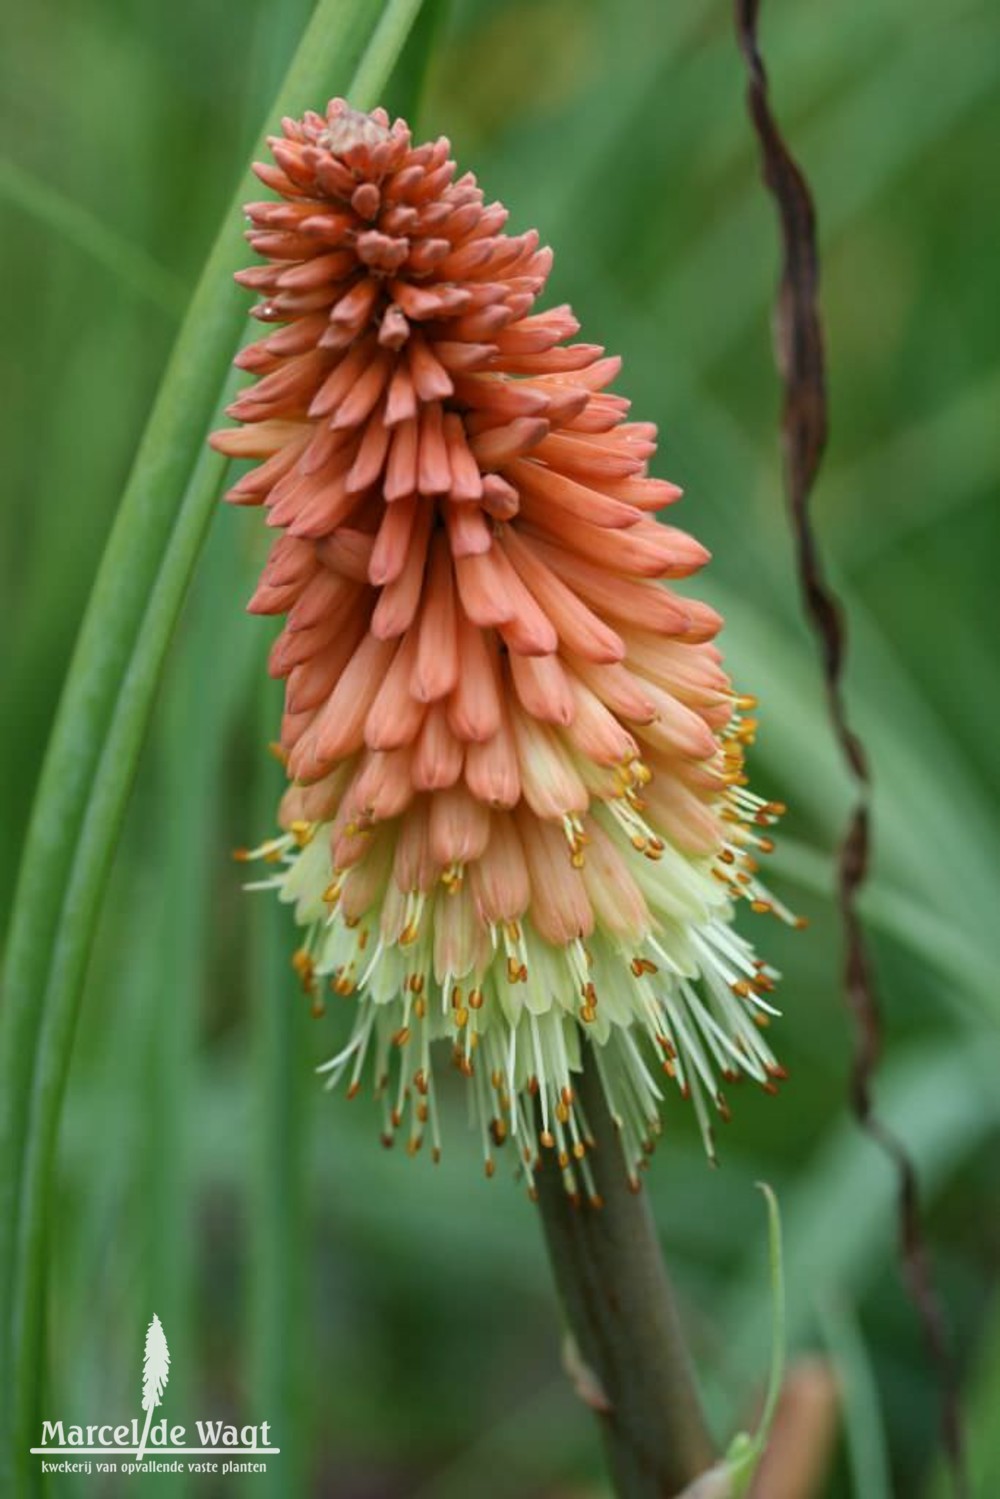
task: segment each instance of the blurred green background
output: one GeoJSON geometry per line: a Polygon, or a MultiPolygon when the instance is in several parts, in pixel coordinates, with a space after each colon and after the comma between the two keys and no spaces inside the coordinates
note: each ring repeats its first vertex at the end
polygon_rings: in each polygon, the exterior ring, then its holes
{"type": "MultiPolygon", "coordinates": [[[[51,1239],[48,1411],[78,1422],[130,1418],[137,1411],[142,1332],[155,1309],[174,1355],[164,1413],[269,1422],[283,1453],[267,1475],[190,1493],[319,1494],[337,1499],[595,1499],[604,1493],[596,1432],[560,1372],[559,1324],[534,1211],[504,1171],[487,1184],[456,1088],[440,1167],[380,1149],[376,1106],[324,1095],[311,1070],[343,1034],[343,1012],[312,1020],[287,965],[292,926],[265,898],[244,896],[229,849],[268,834],[281,776],[266,752],[279,708],[262,668],[274,624],[242,613],[265,543],[258,517],[220,509],[175,642],[109,891],[81,1018],[63,1124],[51,1239]]],[[[716,1173],[706,1167],[689,1112],[673,1097],[648,1183],[719,1434],[751,1418],[770,1347],[765,1232],[756,1179],[772,1181],[784,1205],[791,1343],[833,1359],[843,1392],[841,1429],[826,1496],[940,1495],[935,1384],[896,1266],[892,1173],[846,1109],[851,1036],[841,997],[830,857],[850,796],[830,740],[814,650],[800,616],[780,486],[769,321],[778,254],[771,206],[760,187],[727,5],[713,0],[459,0],[436,32],[418,129],[451,136],[459,162],[557,250],[550,300],[572,300],[588,337],[625,356],[621,388],[662,431],[657,471],[686,485],[681,521],[715,552],[703,591],[727,613],[726,651],[739,685],[762,699],[755,782],[790,805],[775,862],[783,895],[812,921],[804,936],[765,923],[754,935],[786,973],[778,1045],[792,1077],[778,1100],[740,1093],[716,1173]]],[[[834,7],[769,0],[762,33],[779,114],[820,204],[833,435],[814,510],[831,569],[850,611],[852,712],[875,761],[877,863],[866,900],[887,1022],[877,1102],[919,1164],[932,1255],[967,1397],[976,1497],[1000,1494],[1000,1156],[996,696],[996,264],[1000,203],[990,191],[1000,125],[1000,14],[990,0],[846,0],[834,7]]],[[[33,789],[70,650],[120,491],[182,310],[256,129],[310,9],[304,0],[40,0],[11,10],[0,60],[5,308],[0,423],[6,481],[0,529],[6,656],[2,684],[0,905],[6,913],[33,789]]],[[[64,1479],[57,1492],[102,1494],[98,1479],[64,1479]]]]}

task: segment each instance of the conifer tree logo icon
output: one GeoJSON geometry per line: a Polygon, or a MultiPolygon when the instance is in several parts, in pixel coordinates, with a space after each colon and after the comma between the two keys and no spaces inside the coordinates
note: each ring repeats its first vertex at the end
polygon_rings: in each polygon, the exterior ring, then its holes
{"type": "Polygon", "coordinates": [[[137,1453],[137,1462],[142,1462],[151,1422],[153,1411],[161,1402],[163,1391],[168,1380],[170,1356],[165,1336],[158,1316],[154,1314],[146,1332],[143,1368],[143,1385],[142,1406],[146,1413],[142,1437],[137,1453]]]}

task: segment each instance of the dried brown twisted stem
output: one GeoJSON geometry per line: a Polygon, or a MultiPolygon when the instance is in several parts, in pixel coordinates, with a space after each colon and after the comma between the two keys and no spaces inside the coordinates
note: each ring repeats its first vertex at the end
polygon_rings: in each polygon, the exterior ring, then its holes
{"type": "Polygon", "coordinates": [[[565,1192],[554,1152],[547,1152],[536,1178],[547,1246],[564,1312],[584,1370],[580,1391],[598,1415],[614,1484],[620,1499],[670,1499],[713,1463],[716,1454],[700,1406],[670,1284],[645,1192],[630,1189],[619,1139],[588,1048],[577,1090],[596,1145],[588,1160],[603,1206],[573,1201],[565,1192]]]}
{"type": "Polygon", "coordinates": [[[905,1143],[892,1132],[875,1110],[874,1083],[882,1047],[882,1017],[877,985],[858,908],[871,858],[870,817],[872,782],[865,746],[849,722],[843,679],[847,647],[846,621],[841,600],[829,582],[812,523],[809,501],[827,441],[827,405],[823,332],[818,299],[820,263],[815,208],[809,184],[784,141],[769,102],[768,81],[757,37],[760,0],[735,0],[736,35],[748,69],[748,109],[760,145],[763,179],[775,200],[781,232],[783,262],[776,309],[777,360],[785,391],[781,427],[787,489],[803,601],[820,648],[832,729],[855,782],[856,800],[840,845],[838,864],[838,905],[845,946],[844,992],[855,1021],[855,1051],[850,1084],[851,1103],[858,1121],[888,1157],[897,1175],[900,1268],[920,1323],[940,1385],[942,1438],[958,1497],[968,1493],[960,1407],[947,1321],[934,1279],[922,1228],[917,1171],[905,1143]]]}

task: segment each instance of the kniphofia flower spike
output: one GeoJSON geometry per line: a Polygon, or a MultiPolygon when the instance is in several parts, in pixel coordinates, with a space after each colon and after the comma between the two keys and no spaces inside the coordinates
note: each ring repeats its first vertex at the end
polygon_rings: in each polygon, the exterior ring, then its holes
{"type": "Polygon", "coordinates": [[[541,1149],[556,1149],[569,1191],[590,1191],[586,1124],[573,1091],[584,1048],[591,1047],[633,1174],[657,1130],[664,1073],[692,1098],[710,1150],[709,1103],[726,1112],[719,1080],[746,1073],[770,1091],[781,1072],[763,1036],[775,976],[730,924],[736,898],[786,915],[757,879],[755,862],[779,809],[746,789],[742,750],[753,729],[711,643],[722,621],[711,608],[661,585],[697,572],[709,554],[684,532],[652,518],[681,492],[647,473],[656,428],[627,420],[628,401],[610,391],[621,362],[574,338],[579,327],[568,306],[535,313],[553,258],[534,232],[507,236],[505,208],[485,202],[472,174],[456,178],[446,138],[415,147],[406,124],[336,102],[284,125],[258,175],[279,200],[249,204],[249,242],[267,261],[237,277],[262,297],[253,314],[270,328],[237,362],[259,379],[228,410],[243,426],[212,438],[224,454],[260,461],[228,494],[235,503],[264,505],[278,537],[249,610],[287,616],[269,665],[287,683],[281,745],[291,783],[281,806],[282,835],[251,852],[276,866],[266,884],[292,905],[305,937],[294,961],[309,991],[328,984],[355,1007],[351,1039],[323,1070],[354,1094],[368,1072],[384,1101],[387,1137],[405,1126],[410,1150],[440,1147],[433,1064],[434,1042],[445,1039],[472,1092],[489,1173],[495,1145],[514,1135],[530,1173],[541,1149]]]}

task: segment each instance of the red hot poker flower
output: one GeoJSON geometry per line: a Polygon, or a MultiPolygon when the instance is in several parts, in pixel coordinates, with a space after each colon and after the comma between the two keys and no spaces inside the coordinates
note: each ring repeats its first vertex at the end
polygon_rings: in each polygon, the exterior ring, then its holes
{"type": "Polygon", "coordinates": [[[431,1043],[445,1037],[473,1092],[489,1172],[493,1145],[516,1133],[530,1171],[540,1148],[556,1148],[570,1190],[588,1189],[587,1129],[573,1096],[584,1047],[591,1047],[633,1171],[658,1127],[659,1069],[692,1097],[710,1149],[707,1101],[726,1111],[717,1079],[747,1073],[770,1091],[781,1072],[762,1036],[775,976],[730,925],[735,899],[785,914],[756,878],[755,853],[770,848],[765,830],[780,810],[746,789],[742,750],[751,733],[712,640],[721,622],[713,610],[662,585],[697,572],[709,554],[684,532],[654,519],[681,491],[647,473],[656,427],[627,419],[628,401],[610,390],[621,362],[575,337],[579,326],[568,306],[535,312],[553,258],[534,233],[505,235],[506,209],[486,203],[471,173],[457,178],[446,138],[415,147],[405,124],[334,101],[325,113],[286,121],[258,175],[279,199],[249,204],[250,243],[267,261],[236,278],[262,296],[253,314],[270,329],[236,361],[258,379],[228,410],[244,427],[213,436],[222,453],[260,461],[228,494],[234,503],[263,505],[278,536],[249,609],[287,616],[269,665],[287,684],[281,743],[291,782],[281,808],[282,835],[254,852],[279,866],[270,880],[306,932],[295,962],[306,984],[356,996],[352,1038],[324,1070],[356,1091],[369,1064],[394,1132],[408,1115],[409,1148],[439,1147],[431,1043]]]}

